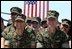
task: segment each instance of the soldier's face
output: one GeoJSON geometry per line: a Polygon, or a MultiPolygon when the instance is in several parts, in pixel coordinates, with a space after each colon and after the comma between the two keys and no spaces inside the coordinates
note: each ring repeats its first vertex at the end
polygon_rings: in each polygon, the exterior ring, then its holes
{"type": "Polygon", "coordinates": [[[31,25],[31,20],[28,20],[27,23],[30,27],[31,25]]]}
{"type": "Polygon", "coordinates": [[[19,15],[16,13],[11,13],[11,17],[13,22],[15,21],[15,18],[19,15]]]}
{"type": "Polygon", "coordinates": [[[48,26],[56,27],[57,23],[57,19],[53,18],[48,18],[47,23],[48,26]]]}
{"type": "Polygon", "coordinates": [[[43,28],[47,28],[47,23],[46,23],[42,25],[43,28]]]}
{"type": "Polygon", "coordinates": [[[67,33],[69,29],[68,25],[64,24],[61,24],[60,29],[62,31],[65,33],[67,33]]]}
{"type": "Polygon", "coordinates": [[[16,22],[15,20],[14,26],[19,29],[24,29],[25,27],[26,26],[24,21],[18,20],[16,22]]]}
{"type": "Polygon", "coordinates": [[[32,26],[33,28],[37,28],[38,27],[38,23],[36,22],[32,22],[32,26]]]}

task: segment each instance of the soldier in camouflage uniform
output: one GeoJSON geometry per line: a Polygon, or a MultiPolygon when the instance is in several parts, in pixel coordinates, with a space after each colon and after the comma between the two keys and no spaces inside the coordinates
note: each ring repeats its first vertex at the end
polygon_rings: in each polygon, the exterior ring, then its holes
{"type": "Polygon", "coordinates": [[[70,33],[71,25],[71,21],[67,19],[62,19],[62,22],[60,27],[61,31],[62,31],[66,34],[68,41],[68,43],[67,41],[64,45],[63,43],[64,47],[69,48],[69,42],[71,39],[71,31],[70,33]]]}
{"type": "Polygon", "coordinates": [[[2,35],[4,38],[8,38],[10,37],[5,37],[4,33],[5,34],[10,34],[12,33],[8,33],[12,31],[13,33],[15,31],[13,23],[14,23],[15,19],[18,15],[19,14],[23,13],[22,12],[22,10],[18,7],[12,7],[10,10],[11,12],[12,24],[11,24],[5,28],[3,32],[2,31],[2,35]]]}
{"type": "Polygon", "coordinates": [[[26,20],[26,26],[27,24],[26,28],[31,28],[32,21],[30,17],[27,17],[26,20]]]}
{"type": "Polygon", "coordinates": [[[12,31],[16,30],[14,28],[14,24],[13,24],[15,20],[15,19],[18,15],[19,14],[23,13],[21,12],[23,11],[19,8],[17,7],[13,7],[9,10],[11,11],[11,16],[12,20],[11,18],[12,22],[13,23],[9,22],[11,23],[9,27],[8,25],[7,29],[6,27],[3,32],[7,32],[7,33],[11,31],[12,31]]]}
{"type": "Polygon", "coordinates": [[[67,37],[71,36],[71,34],[70,36],[71,32],[69,32],[71,28],[71,21],[67,19],[62,19],[62,22],[60,27],[61,31],[63,31],[67,36],[67,37]]]}
{"type": "Polygon", "coordinates": [[[41,24],[42,28],[47,28],[47,21],[45,17],[44,20],[42,20],[41,24]]]}
{"type": "Polygon", "coordinates": [[[63,48],[62,44],[65,42],[66,42],[67,38],[65,34],[61,31],[55,28],[57,28],[56,24],[57,25],[59,13],[57,11],[51,10],[49,11],[48,11],[47,24],[48,26],[46,30],[45,30],[43,34],[39,34],[38,42],[39,40],[43,46],[43,48],[63,48]]]}
{"type": "Polygon", "coordinates": [[[14,28],[13,28],[9,31],[8,32],[9,29],[4,30],[4,32],[2,34],[6,41],[7,39],[9,42],[10,48],[34,48],[35,46],[35,40],[34,31],[31,29],[27,29],[25,28],[26,26],[25,20],[20,16],[18,16],[15,20],[14,24],[14,28]]]}
{"type": "Polygon", "coordinates": [[[32,22],[30,17],[27,17],[26,20],[27,25],[31,26],[31,22],[32,22]]]}
{"type": "Polygon", "coordinates": [[[34,18],[33,16],[32,21],[31,27],[35,33],[35,37],[36,47],[37,49],[37,41],[38,43],[37,39],[37,37],[38,39],[37,34],[39,34],[39,22],[37,18],[35,16],[34,18]]]}

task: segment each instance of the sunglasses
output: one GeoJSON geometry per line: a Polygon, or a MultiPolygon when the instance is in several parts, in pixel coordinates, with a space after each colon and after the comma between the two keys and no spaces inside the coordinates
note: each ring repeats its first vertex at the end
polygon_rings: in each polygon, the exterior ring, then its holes
{"type": "Polygon", "coordinates": [[[64,24],[63,23],[63,27],[68,28],[68,25],[64,24]]]}
{"type": "Polygon", "coordinates": [[[32,24],[38,24],[38,22],[34,21],[33,20],[32,24]]]}

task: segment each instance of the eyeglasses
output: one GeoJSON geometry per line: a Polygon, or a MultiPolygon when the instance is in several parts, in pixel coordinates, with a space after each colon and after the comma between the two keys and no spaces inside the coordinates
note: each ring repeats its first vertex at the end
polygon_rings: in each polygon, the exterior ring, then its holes
{"type": "Polygon", "coordinates": [[[33,21],[32,24],[38,24],[38,22],[33,21]]]}

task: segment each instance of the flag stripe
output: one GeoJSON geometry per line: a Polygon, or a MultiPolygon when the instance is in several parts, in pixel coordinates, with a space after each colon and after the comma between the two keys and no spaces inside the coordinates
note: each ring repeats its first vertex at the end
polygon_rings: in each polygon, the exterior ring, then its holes
{"type": "Polygon", "coordinates": [[[31,15],[32,18],[33,16],[33,4],[32,4],[31,15]]]}
{"type": "Polygon", "coordinates": [[[26,5],[25,10],[25,14],[28,18],[28,5],[26,5]]]}
{"type": "Polygon", "coordinates": [[[24,3],[24,15],[25,13],[25,1],[24,3]]]}
{"type": "Polygon", "coordinates": [[[35,17],[35,13],[36,5],[34,3],[33,10],[33,17],[35,17]]]}
{"type": "Polygon", "coordinates": [[[31,17],[31,11],[32,5],[30,3],[29,7],[30,5],[29,10],[29,17],[31,17]]]}
{"type": "Polygon", "coordinates": [[[41,0],[39,3],[39,18],[41,15],[40,16],[41,11],[41,0]]]}
{"type": "Polygon", "coordinates": [[[44,20],[44,16],[45,8],[45,1],[43,1],[43,18],[44,20]]]}
{"type": "Polygon", "coordinates": [[[29,4],[28,6],[28,18],[29,16],[29,4]]]}
{"type": "Polygon", "coordinates": [[[39,17],[39,1],[37,1],[37,17],[39,17]]]}
{"type": "Polygon", "coordinates": [[[43,1],[41,1],[41,12],[40,10],[41,14],[40,12],[41,19],[43,19],[43,1]]]}
{"type": "Polygon", "coordinates": [[[37,18],[37,3],[35,6],[35,15],[37,18]]]}

